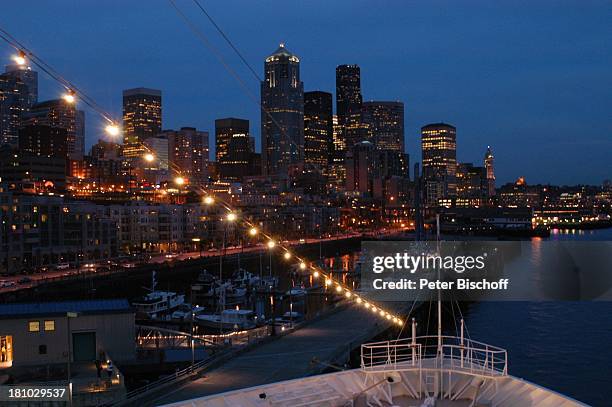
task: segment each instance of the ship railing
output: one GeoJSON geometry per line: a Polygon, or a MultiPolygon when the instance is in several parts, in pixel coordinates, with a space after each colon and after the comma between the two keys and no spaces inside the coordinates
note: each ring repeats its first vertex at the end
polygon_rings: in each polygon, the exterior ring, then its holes
{"type": "Polygon", "coordinates": [[[498,347],[469,339],[451,336],[442,336],[439,346],[439,336],[420,336],[420,337],[378,342],[363,344],[361,348],[361,368],[366,372],[400,371],[422,369],[452,371],[482,376],[494,377],[507,375],[507,350],[498,347]]]}

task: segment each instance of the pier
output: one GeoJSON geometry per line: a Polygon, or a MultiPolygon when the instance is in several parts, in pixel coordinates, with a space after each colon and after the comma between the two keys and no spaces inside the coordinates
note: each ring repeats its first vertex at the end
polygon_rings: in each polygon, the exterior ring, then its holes
{"type": "Polygon", "coordinates": [[[163,396],[141,401],[142,405],[159,405],[212,394],[307,376],[321,372],[330,364],[343,364],[348,358],[350,352],[365,341],[379,334],[390,326],[387,322],[363,309],[352,306],[342,306],[337,310],[279,338],[260,345],[236,356],[225,363],[202,373],[199,378],[188,382],[170,391],[165,391],[163,396]]]}

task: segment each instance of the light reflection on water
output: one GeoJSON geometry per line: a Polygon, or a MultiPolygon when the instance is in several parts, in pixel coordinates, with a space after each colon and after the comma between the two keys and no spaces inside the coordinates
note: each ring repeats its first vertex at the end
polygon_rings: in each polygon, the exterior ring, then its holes
{"type": "MultiPolygon", "coordinates": [[[[509,373],[555,390],[584,402],[598,406],[612,405],[612,376],[608,373],[612,362],[612,302],[483,302],[471,304],[466,316],[466,324],[472,338],[506,348],[509,355],[509,373]]],[[[550,240],[612,240],[612,229],[579,231],[557,231],[551,234],[550,240]]],[[[536,261],[540,241],[534,240],[532,244],[532,255],[536,261]]]]}

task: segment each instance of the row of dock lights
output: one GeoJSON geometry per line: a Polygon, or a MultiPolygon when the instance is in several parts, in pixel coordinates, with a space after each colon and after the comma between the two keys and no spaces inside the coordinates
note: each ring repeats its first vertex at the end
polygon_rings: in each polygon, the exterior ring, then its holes
{"type": "MultiPolygon", "coordinates": [[[[350,290],[343,288],[341,282],[336,282],[336,292],[343,293],[347,299],[353,298],[357,304],[363,304],[366,309],[372,309],[373,312],[377,313],[400,326],[404,324],[401,319],[393,316],[389,313],[372,305],[358,296],[353,294],[350,290]]],[[[111,137],[116,137],[120,135],[121,131],[119,126],[105,113],[97,111],[108,123],[104,131],[111,137]]],[[[328,276],[321,272],[315,267],[311,265],[311,273],[314,278],[325,277],[325,286],[331,286],[334,282],[331,276],[328,276]]],[[[77,101],[77,92],[73,89],[67,88],[66,92],[62,95],[62,99],[69,104],[75,104],[77,101]]],[[[27,64],[26,52],[20,50],[17,55],[13,56],[13,61],[18,65],[22,66],[27,64]]],[[[245,219],[245,222],[250,228],[248,232],[251,236],[257,236],[260,232],[258,229],[245,219]]],[[[181,176],[174,177],[174,182],[178,187],[187,184],[187,179],[181,176]]],[[[154,154],[148,152],[142,157],[146,162],[151,163],[157,159],[154,154]]],[[[261,234],[270,239],[266,244],[269,250],[273,249],[278,245],[275,241],[264,233],[261,234]]],[[[238,217],[235,212],[230,211],[226,216],[227,221],[232,222],[236,221],[238,217]]],[[[212,205],[216,200],[211,196],[207,194],[202,201],[207,205],[212,205]]],[[[295,256],[299,262],[299,269],[304,271],[308,267],[304,260],[295,256]]],[[[288,249],[283,247],[285,251],[283,255],[286,261],[294,257],[288,249]]],[[[147,146],[143,145],[143,147],[148,150],[147,146]]]]}

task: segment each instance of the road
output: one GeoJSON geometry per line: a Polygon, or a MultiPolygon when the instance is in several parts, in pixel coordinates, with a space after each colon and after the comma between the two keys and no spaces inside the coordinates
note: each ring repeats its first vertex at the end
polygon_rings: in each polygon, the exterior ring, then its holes
{"type": "MultiPolygon", "coordinates": [[[[66,280],[80,276],[92,274],[101,275],[115,273],[119,271],[109,272],[97,272],[94,266],[89,268],[76,268],[60,270],[51,270],[41,273],[22,275],[0,277],[0,295],[9,292],[33,287],[51,281],[66,280]],[[29,282],[19,282],[25,278],[29,279],[29,282]]],[[[400,233],[402,230],[381,230],[373,232],[355,233],[351,233],[322,238],[299,239],[281,242],[285,246],[295,246],[303,244],[313,244],[347,239],[351,238],[378,237],[400,233]]],[[[181,261],[200,258],[217,257],[221,255],[222,249],[212,250],[159,255],[151,257],[147,262],[154,264],[181,261]]],[[[254,246],[225,248],[224,255],[231,255],[241,253],[253,253],[266,250],[265,244],[261,243],[254,246]]],[[[98,263],[97,266],[104,266],[104,263],[98,263]]],[[[118,272],[123,272],[126,270],[122,270],[118,272]]]]}

